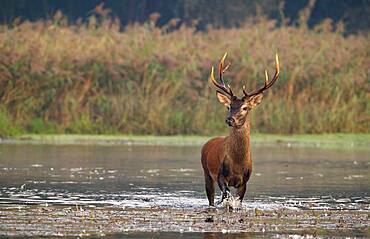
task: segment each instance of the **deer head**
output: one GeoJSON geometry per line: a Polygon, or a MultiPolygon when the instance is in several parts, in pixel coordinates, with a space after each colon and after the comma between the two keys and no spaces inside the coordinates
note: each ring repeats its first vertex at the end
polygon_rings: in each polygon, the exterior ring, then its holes
{"type": "Polygon", "coordinates": [[[230,64],[223,66],[226,58],[227,54],[226,52],[221,59],[218,67],[220,83],[217,83],[214,76],[214,67],[212,67],[210,77],[212,82],[218,89],[216,93],[218,99],[220,103],[224,104],[228,109],[228,113],[225,121],[230,127],[239,128],[243,126],[251,109],[261,103],[263,98],[263,92],[270,88],[277,80],[279,76],[279,63],[278,56],[277,53],[275,59],[276,65],[276,71],[274,77],[270,82],[267,71],[265,69],[265,81],[264,86],[255,90],[248,94],[243,84],[243,91],[244,95],[241,99],[234,95],[233,91],[231,89],[230,85],[225,85],[223,78],[223,73],[229,68],[230,64]]]}

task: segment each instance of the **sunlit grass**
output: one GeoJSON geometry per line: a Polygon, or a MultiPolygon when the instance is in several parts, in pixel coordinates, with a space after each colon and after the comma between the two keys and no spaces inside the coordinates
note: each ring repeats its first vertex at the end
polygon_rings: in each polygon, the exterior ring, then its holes
{"type": "MultiPolygon", "coordinates": [[[[129,25],[122,32],[116,20],[91,18],[87,24],[67,24],[67,19],[60,16],[52,20],[35,22],[25,22],[12,26],[0,26],[0,106],[8,112],[1,113],[8,116],[27,133],[112,134],[149,134],[162,135],[193,134],[210,135],[227,132],[224,124],[225,110],[216,100],[215,90],[208,81],[211,65],[215,65],[226,50],[231,64],[230,72],[226,74],[226,81],[241,95],[241,85],[245,84],[249,90],[262,84],[264,68],[273,74],[275,52],[279,53],[281,64],[281,78],[265,96],[264,101],[252,114],[252,130],[256,132],[286,134],[329,133],[369,133],[369,96],[365,89],[369,82],[368,71],[370,49],[368,35],[352,35],[345,37],[339,32],[333,30],[327,21],[312,30],[302,27],[276,27],[274,22],[262,18],[247,22],[238,29],[209,29],[201,33],[190,27],[183,26],[171,32],[171,26],[155,27],[153,23],[129,25]]],[[[6,133],[7,125],[0,125],[0,131],[3,136],[11,133],[6,133]]]]}

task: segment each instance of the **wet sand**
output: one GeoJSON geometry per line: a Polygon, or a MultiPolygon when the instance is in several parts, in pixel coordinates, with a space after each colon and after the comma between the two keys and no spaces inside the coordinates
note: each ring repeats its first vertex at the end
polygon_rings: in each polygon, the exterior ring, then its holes
{"type": "Polygon", "coordinates": [[[332,210],[303,210],[289,209],[265,210],[244,208],[234,212],[223,208],[212,209],[208,208],[192,209],[184,209],[160,207],[142,208],[100,207],[62,206],[28,205],[19,206],[10,204],[0,206],[0,236],[66,236],[71,237],[80,236],[106,236],[125,233],[165,232],[186,233],[201,233],[210,232],[231,233],[253,233],[253,235],[294,235],[331,236],[343,236],[347,235],[363,237],[370,237],[370,211],[332,210]]]}

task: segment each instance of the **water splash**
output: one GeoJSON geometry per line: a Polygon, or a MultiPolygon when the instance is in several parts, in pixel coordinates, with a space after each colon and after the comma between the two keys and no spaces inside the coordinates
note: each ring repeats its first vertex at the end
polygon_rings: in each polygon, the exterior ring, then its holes
{"type": "Polygon", "coordinates": [[[235,197],[231,194],[229,193],[228,197],[223,200],[222,205],[226,210],[231,211],[240,211],[238,210],[242,209],[242,204],[238,196],[235,196],[235,197]]]}
{"type": "MultiPolygon", "coordinates": [[[[206,197],[198,192],[190,190],[171,191],[166,191],[155,188],[135,187],[130,192],[124,191],[114,193],[102,192],[87,192],[73,193],[65,190],[45,189],[32,189],[27,187],[6,187],[0,188],[0,204],[5,204],[22,205],[26,204],[31,205],[39,205],[47,203],[50,205],[75,205],[116,206],[123,206],[127,208],[145,207],[148,208],[157,206],[169,208],[189,209],[204,208],[209,206],[206,197]]],[[[328,196],[306,197],[286,196],[282,197],[262,196],[251,199],[247,197],[241,205],[238,197],[230,196],[217,206],[218,210],[222,208],[234,211],[249,209],[273,210],[277,209],[306,210],[353,210],[370,211],[370,197],[336,197],[328,196]]],[[[222,196],[218,196],[216,199],[220,200],[222,196]]]]}

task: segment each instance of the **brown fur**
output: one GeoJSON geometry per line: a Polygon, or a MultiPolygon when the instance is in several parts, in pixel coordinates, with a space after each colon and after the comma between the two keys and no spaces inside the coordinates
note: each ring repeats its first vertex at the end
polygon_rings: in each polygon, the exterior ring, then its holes
{"type": "Polygon", "coordinates": [[[224,138],[219,137],[210,140],[203,146],[201,154],[201,160],[204,172],[206,191],[210,207],[214,205],[214,185],[216,181],[222,193],[222,200],[229,196],[230,191],[229,187],[233,187],[237,189],[237,195],[240,201],[243,200],[246,190],[247,183],[252,172],[252,163],[250,149],[250,124],[249,111],[262,102],[263,96],[263,92],[271,87],[277,80],[279,76],[279,62],[277,53],[275,58],[276,66],[276,71],[274,76],[270,82],[268,74],[265,70],[265,82],[263,87],[257,89],[250,93],[247,93],[243,85],[243,90],[244,96],[240,99],[234,94],[229,85],[226,85],[223,79],[223,73],[229,68],[230,64],[224,67],[224,63],[227,53],[221,58],[219,65],[219,76],[221,83],[217,83],[214,76],[214,69],[212,66],[210,77],[211,81],[218,90],[216,92],[217,99],[228,108],[228,113],[225,121],[232,128],[228,137],[224,138]]]}
{"type": "Polygon", "coordinates": [[[205,178],[207,195],[210,206],[214,206],[214,185],[216,181],[223,194],[222,199],[226,198],[229,191],[229,187],[233,187],[237,189],[237,196],[239,196],[240,201],[242,201],[246,191],[246,184],[250,177],[252,170],[252,163],[250,151],[250,123],[248,115],[244,125],[240,128],[231,128],[229,136],[224,138],[222,137],[214,138],[208,141],[202,148],[201,159],[205,178]]]}

